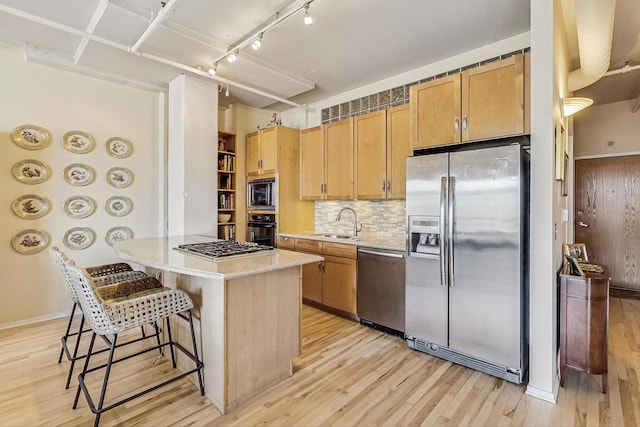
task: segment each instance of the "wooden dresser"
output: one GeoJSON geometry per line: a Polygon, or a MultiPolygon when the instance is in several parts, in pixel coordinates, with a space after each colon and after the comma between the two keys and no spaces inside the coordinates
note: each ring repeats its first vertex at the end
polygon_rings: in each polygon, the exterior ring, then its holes
{"type": "Polygon", "coordinates": [[[587,273],[584,277],[560,274],[560,281],[561,290],[560,295],[560,385],[564,386],[565,372],[566,368],[572,368],[589,374],[602,375],[602,392],[607,393],[608,350],[609,276],[605,274],[595,274],[587,273]]]}

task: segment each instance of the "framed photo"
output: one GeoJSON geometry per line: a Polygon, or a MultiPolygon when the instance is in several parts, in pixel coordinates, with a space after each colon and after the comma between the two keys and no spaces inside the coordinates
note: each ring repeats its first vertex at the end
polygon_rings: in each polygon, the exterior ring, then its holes
{"type": "Polygon", "coordinates": [[[588,257],[585,243],[575,243],[573,244],[563,244],[563,253],[565,256],[574,258],[578,262],[588,262],[588,257]]]}
{"type": "Polygon", "coordinates": [[[569,273],[570,275],[579,276],[584,276],[584,273],[580,266],[579,261],[575,258],[570,256],[566,256],[567,263],[569,267],[569,273]]]}

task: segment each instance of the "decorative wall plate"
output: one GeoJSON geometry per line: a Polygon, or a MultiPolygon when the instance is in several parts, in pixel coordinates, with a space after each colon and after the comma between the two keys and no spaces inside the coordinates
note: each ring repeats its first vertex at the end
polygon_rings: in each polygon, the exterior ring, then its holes
{"type": "Polygon", "coordinates": [[[111,137],[106,142],[106,149],[109,154],[113,157],[118,158],[127,158],[132,154],[133,148],[131,143],[128,139],[119,137],[111,137]]]}
{"type": "Polygon", "coordinates": [[[128,227],[123,227],[117,226],[119,227],[113,227],[109,229],[106,233],[105,238],[106,242],[112,247],[116,242],[126,240],[133,238],[133,231],[128,227]]]}
{"type": "Polygon", "coordinates": [[[49,132],[44,128],[34,125],[22,125],[15,128],[12,132],[12,140],[18,145],[23,148],[31,150],[38,150],[44,148],[49,144],[51,137],[49,132]]]}
{"type": "Polygon", "coordinates": [[[63,238],[63,242],[66,247],[70,249],[77,250],[81,250],[86,248],[90,246],[94,243],[95,239],[95,232],[91,228],[85,227],[75,227],[68,230],[65,234],[63,238]]]}
{"type": "Polygon", "coordinates": [[[108,170],[106,176],[107,181],[111,186],[119,188],[124,188],[130,186],[134,179],[134,174],[130,169],[126,168],[119,167],[115,167],[108,170]]]}
{"type": "Polygon", "coordinates": [[[88,217],[94,212],[95,208],[95,202],[91,198],[78,195],[73,196],[65,200],[64,207],[64,212],[69,216],[73,218],[79,219],[88,217]]]}
{"type": "Polygon", "coordinates": [[[64,145],[67,150],[74,153],[81,154],[87,153],[93,150],[95,146],[95,140],[93,136],[87,133],[81,131],[75,130],[67,132],[63,135],[62,140],[64,145]]]}
{"type": "Polygon", "coordinates": [[[50,169],[48,165],[41,161],[33,159],[27,159],[18,162],[13,165],[12,170],[14,177],[21,182],[28,184],[38,184],[44,182],[50,178],[50,169]]]}
{"type": "Polygon", "coordinates": [[[44,231],[33,229],[29,229],[18,232],[12,239],[12,245],[16,252],[27,255],[34,254],[42,251],[49,245],[50,239],[49,235],[44,231]]]}
{"type": "Polygon", "coordinates": [[[18,216],[24,219],[36,219],[42,217],[48,213],[51,205],[49,200],[45,197],[33,194],[29,194],[17,198],[13,201],[12,206],[13,212],[18,216]]]}
{"type": "Polygon", "coordinates": [[[64,170],[64,177],[67,182],[72,185],[77,186],[85,186],[90,184],[94,180],[95,176],[95,170],[91,166],[83,164],[78,163],[74,163],[67,166],[64,170]]]}
{"type": "Polygon", "coordinates": [[[110,198],[106,201],[105,208],[108,213],[113,216],[120,217],[129,214],[133,207],[133,202],[128,197],[120,196],[115,196],[110,198]]]}

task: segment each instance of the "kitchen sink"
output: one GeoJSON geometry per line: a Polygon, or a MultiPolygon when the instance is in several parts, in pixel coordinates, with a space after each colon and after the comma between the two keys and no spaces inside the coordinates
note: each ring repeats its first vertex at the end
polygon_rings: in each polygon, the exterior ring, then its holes
{"type": "Polygon", "coordinates": [[[344,235],[328,233],[317,233],[314,235],[321,237],[333,238],[340,239],[348,239],[355,240],[359,238],[350,235],[344,235]]]}

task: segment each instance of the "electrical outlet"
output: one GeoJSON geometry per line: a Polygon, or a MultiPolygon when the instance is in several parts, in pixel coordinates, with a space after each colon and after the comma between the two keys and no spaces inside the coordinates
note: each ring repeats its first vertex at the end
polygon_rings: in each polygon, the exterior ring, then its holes
{"type": "Polygon", "coordinates": [[[607,138],[609,139],[605,139],[605,144],[604,142],[605,147],[603,148],[607,149],[611,149],[615,147],[617,141],[613,138],[607,138]]]}

